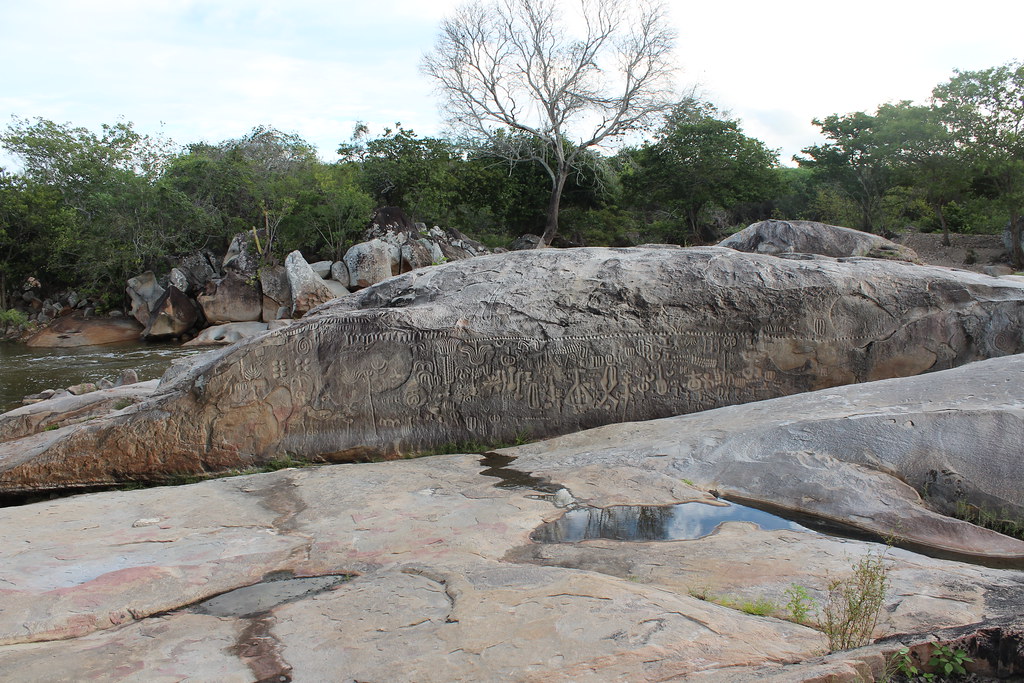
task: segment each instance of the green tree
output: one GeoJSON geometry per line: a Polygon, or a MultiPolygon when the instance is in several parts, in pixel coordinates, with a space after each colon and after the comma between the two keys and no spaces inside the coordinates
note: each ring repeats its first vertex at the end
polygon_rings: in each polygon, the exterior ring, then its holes
{"type": "Polygon", "coordinates": [[[468,3],[443,22],[436,46],[424,59],[423,69],[437,84],[444,97],[449,122],[471,137],[484,141],[509,161],[535,163],[542,167],[551,181],[542,244],[550,244],[557,231],[562,195],[571,172],[579,167],[587,151],[645,126],[679,100],[672,89],[674,33],[661,6],[643,3],[635,13],[624,0],[588,0],[580,5],[582,31],[576,35],[560,13],[560,4],[552,0],[510,0],[468,3]]]}
{"type": "Polygon", "coordinates": [[[956,72],[953,78],[933,90],[933,102],[963,158],[973,164],[993,190],[995,200],[1009,218],[1013,261],[1018,268],[1024,266],[1024,253],[1021,242],[1024,220],[1022,213],[1024,206],[1024,63],[1011,62],[1004,65],[983,70],[956,72]]]}
{"type": "Polygon", "coordinates": [[[716,238],[715,228],[705,219],[705,212],[712,207],[728,208],[740,202],[753,202],[770,199],[781,189],[776,171],[777,154],[758,140],[743,134],[739,121],[727,117],[711,104],[694,102],[678,107],[668,116],[652,142],[646,144],[633,154],[634,168],[625,181],[635,201],[663,207],[685,221],[691,233],[701,242],[710,242],[716,238]]]}
{"type": "Polygon", "coordinates": [[[173,142],[136,133],[129,122],[103,126],[98,134],[85,128],[56,123],[40,118],[33,121],[16,118],[0,138],[4,147],[21,158],[24,178],[29,183],[48,187],[60,196],[60,208],[69,209],[73,216],[62,214],[59,234],[51,234],[49,271],[58,283],[78,282],[89,292],[123,297],[124,280],[140,271],[167,262],[169,245],[178,241],[180,229],[166,209],[158,183],[162,171],[172,156],[173,142]]]}

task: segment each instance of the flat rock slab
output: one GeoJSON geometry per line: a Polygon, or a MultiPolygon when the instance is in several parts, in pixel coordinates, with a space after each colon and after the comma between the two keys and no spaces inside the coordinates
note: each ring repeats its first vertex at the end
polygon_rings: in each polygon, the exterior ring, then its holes
{"type": "Polygon", "coordinates": [[[514,459],[513,468],[565,485],[581,503],[614,499],[617,504],[663,504],[680,501],[681,481],[739,499],[748,499],[807,513],[929,548],[1024,563],[1024,542],[947,517],[935,510],[953,511],[959,500],[1017,520],[1024,518],[1024,409],[1024,355],[987,360],[940,373],[854,385],[649,422],[608,426],[497,452],[514,459]]]}
{"type": "Polygon", "coordinates": [[[604,424],[663,417],[850,383],[944,369],[983,358],[1024,351],[1024,284],[979,275],[870,259],[780,258],[719,248],[639,249],[543,250],[482,257],[408,273],[316,309],[306,319],[237,345],[154,396],[144,408],[31,442],[0,445],[0,492],[93,486],[129,479],[158,479],[168,474],[224,470],[292,455],[334,462],[436,449],[464,442],[504,443],[571,432],[604,424]]]}
{"type": "Polygon", "coordinates": [[[25,341],[28,347],[55,348],[70,348],[95,345],[104,345],[138,341],[144,327],[132,318],[87,318],[74,315],[59,318],[50,325],[38,331],[25,341]]]}
{"type": "MultiPolygon", "coordinates": [[[[758,617],[692,597],[693,586],[713,581],[721,594],[776,599],[783,585],[798,581],[815,593],[828,576],[879,546],[805,532],[761,531],[746,523],[726,524],[713,535],[690,541],[639,543],[588,542],[572,545],[531,545],[527,539],[532,529],[561,514],[552,497],[526,488],[501,488],[475,455],[453,455],[374,464],[337,465],[216,480],[188,486],[84,495],[4,510],[0,538],[0,667],[11,680],[275,680],[284,675],[295,680],[540,681],[664,680],[673,677],[795,663],[824,652],[825,636],[811,628],[768,617],[758,617]]],[[[1020,608],[1022,572],[981,568],[892,550],[894,588],[887,597],[885,629],[913,632],[989,619],[1020,608]]]]}

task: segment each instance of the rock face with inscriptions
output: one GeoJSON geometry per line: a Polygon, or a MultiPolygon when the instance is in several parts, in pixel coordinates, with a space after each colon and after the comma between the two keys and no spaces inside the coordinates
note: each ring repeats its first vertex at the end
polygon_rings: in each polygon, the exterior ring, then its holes
{"type": "Polygon", "coordinates": [[[691,249],[606,249],[534,250],[472,259],[405,274],[313,310],[305,319],[229,349],[132,411],[86,425],[37,435],[23,442],[0,445],[0,490],[93,485],[128,477],[152,478],[169,473],[218,470],[289,454],[334,462],[432,449],[465,441],[496,443],[567,433],[604,424],[664,417],[861,381],[912,375],[1024,350],[1024,284],[973,274],[872,259],[781,258],[712,247],[691,249]]]}

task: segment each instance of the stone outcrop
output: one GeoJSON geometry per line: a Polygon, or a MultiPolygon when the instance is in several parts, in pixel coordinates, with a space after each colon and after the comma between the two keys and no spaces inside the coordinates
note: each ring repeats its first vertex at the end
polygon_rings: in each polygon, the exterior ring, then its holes
{"type": "Polygon", "coordinates": [[[326,303],[337,296],[326,283],[310,266],[298,251],[293,251],[286,257],[285,268],[292,299],[291,316],[295,318],[300,318],[310,310],[321,304],[326,303]]]}
{"type": "Polygon", "coordinates": [[[0,667],[10,680],[253,680],[476,681],[660,681],[686,677],[734,681],[832,667],[855,661],[883,662],[904,643],[921,648],[940,628],[1007,629],[1021,614],[1024,573],[934,559],[884,546],[801,531],[764,531],[749,523],[727,523],[712,535],[689,541],[629,542],[589,541],[569,545],[529,543],[530,532],[563,512],[539,490],[496,486],[474,455],[447,455],[416,460],[289,470],[176,487],[94,494],[6,509],[0,532],[0,579],[4,587],[4,608],[0,613],[0,667]],[[885,551],[891,579],[876,636],[901,633],[900,640],[815,661],[827,648],[824,634],[803,625],[747,613],[693,597],[698,592],[737,604],[765,599],[783,610],[781,592],[795,582],[820,599],[830,576],[842,576],[858,558],[885,551]]]}
{"type": "Polygon", "coordinates": [[[665,504],[679,500],[678,482],[685,480],[732,498],[777,506],[934,549],[970,555],[1024,559],[1024,543],[946,516],[966,504],[1012,519],[1024,519],[1024,474],[1019,453],[1024,452],[1024,387],[1016,380],[1024,374],[1024,355],[986,360],[938,373],[842,387],[648,422],[609,426],[498,452],[515,458],[515,467],[566,486],[582,503],[665,504]]]}
{"type": "Polygon", "coordinates": [[[159,283],[153,271],[147,271],[130,279],[127,282],[126,292],[129,297],[131,304],[130,315],[144,326],[148,325],[152,315],[156,311],[157,302],[163,297],[165,290],[159,283]]]}
{"type": "Polygon", "coordinates": [[[78,315],[69,315],[60,318],[51,324],[35,333],[26,340],[26,344],[31,347],[70,348],[82,346],[116,344],[137,341],[143,327],[133,319],[125,318],[89,318],[78,315]]]}
{"type": "Polygon", "coordinates": [[[239,322],[213,326],[204,329],[193,339],[183,345],[188,346],[221,345],[233,344],[241,340],[261,334],[269,329],[269,324],[264,322],[239,322]]]}
{"type": "Polygon", "coordinates": [[[0,442],[17,439],[43,431],[78,423],[122,409],[140,402],[151,395],[157,389],[158,379],[144,382],[137,382],[94,391],[80,395],[67,395],[37,402],[0,414],[0,442]]]}
{"type": "Polygon", "coordinates": [[[1024,350],[1024,284],[980,275],[871,259],[786,259],[719,248],[534,250],[468,260],[408,273],[318,308],[304,319],[234,347],[161,391],[134,413],[41,435],[35,442],[0,445],[0,487],[8,491],[90,485],[183,472],[216,471],[291,454],[327,462],[387,456],[468,441],[495,443],[573,432],[597,425],[670,416],[862,381],[912,375],[1024,350]],[[62,472],[70,458],[75,470],[62,472]]]}
{"type": "Polygon", "coordinates": [[[364,288],[382,281],[392,276],[392,263],[398,263],[398,248],[388,244],[378,239],[372,239],[355,245],[348,250],[343,259],[349,274],[349,280],[352,288],[364,288]]]}
{"type": "Polygon", "coordinates": [[[207,324],[214,325],[237,322],[255,322],[261,320],[263,311],[262,296],[258,288],[235,273],[230,271],[225,277],[207,282],[204,291],[195,298],[201,308],[207,324]]]}
{"type": "Polygon", "coordinates": [[[203,322],[202,313],[197,303],[171,284],[155,304],[149,322],[141,334],[141,338],[147,340],[178,338],[193,330],[203,322]]]}
{"type": "Polygon", "coordinates": [[[909,248],[879,236],[847,228],[810,221],[786,221],[773,219],[755,223],[722,241],[718,245],[746,252],[770,254],[796,253],[815,254],[833,257],[861,256],[920,263],[918,256],[909,248]]]}

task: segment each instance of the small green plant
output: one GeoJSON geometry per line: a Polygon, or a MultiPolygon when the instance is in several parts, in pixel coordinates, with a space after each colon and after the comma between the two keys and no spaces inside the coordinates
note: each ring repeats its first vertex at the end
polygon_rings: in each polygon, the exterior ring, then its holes
{"type": "Polygon", "coordinates": [[[783,593],[788,600],[785,606],[791,619],[796,623],[805,624],[809,624],[811,612],[817,612],[817,603],[809,594],[807,590],[804,586],[794,583],[783,593]]]}
{"type": "Polygon", "coordinates": [[[756,616],[767,616],[776,612],[778,608],[774,602],[762,597],[752,601],[744,601],[740,603],[739,608],[742,612],[756,616]]]}
{"type": "Polygon", "coordinates": [[[948,645],[942,644],[934,645],[932,655],[928,662],[928,666],[937,670],[939,674],[947,679],[957,676],[965,676],[967,673],[966,668],[962,665],[966,662],[973,662],[973,659],[967,656],[967,652],[960,649],[953,650],[948,645]]]}
{"type": "Polygon", "coordinates": [[[50,424],[44,428],[44,431],[51,431],[59,429],[59,425],[55,424],[50,424]]]}
{"type": "Polygon", "coordinates": [[[114,402],[113,406],[114,410],[121,410],[130,406],[134,404],[133,400],[129,398],[121,398],[114,402]]]}
{"type": "Polygon", "coordinates": [[[819,625],[828,638],[829,646],[832,651],[856,648],[869,643],[878,621],[889,585],[888,575],[893,567],[886,560],[886,550],[879,554],[870,552],[853,566],[853,573],[845,578],[831,579],[828,584],[828,595],[820,612],[819,625]]]}
{"type": "Polygon", "coordinates": [[[687,478],[682,478],[681,481],[689,486],[694,487],[696,487],[695,483],[691,480],[687,478]]]}
{"type": "Polygon", "coordinates": [[[926,680],[930,680],[934,678],[934,674],[928,673],[923,673],[915,664],[912,656],[911,656],[909,647],[904,646],[891,656],[880,679],[884,683],[891,681],[898,676],[903,678],[912,679],[920,676],[926,680]]]}

